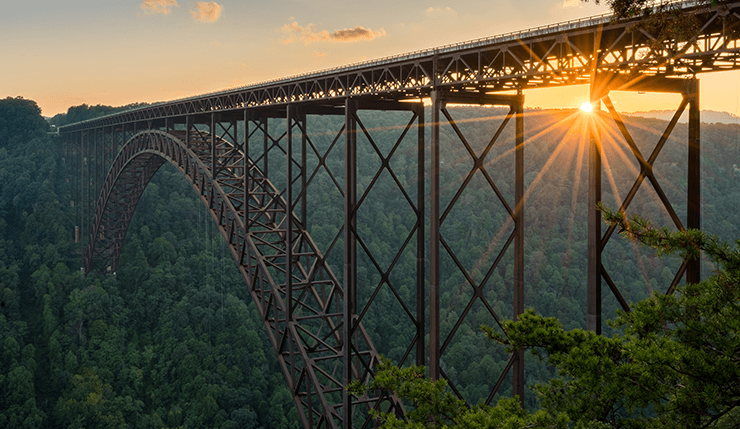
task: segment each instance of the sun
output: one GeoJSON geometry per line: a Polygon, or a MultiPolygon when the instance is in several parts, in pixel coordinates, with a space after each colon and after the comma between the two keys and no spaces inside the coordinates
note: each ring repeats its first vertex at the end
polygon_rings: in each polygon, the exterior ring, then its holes
{"type": "Polygon", "coordinates": [[[589,102],[583,102],[580,107],[581,110],[586,113],[589,113],[593,111],[593,105],[589,102]]]}

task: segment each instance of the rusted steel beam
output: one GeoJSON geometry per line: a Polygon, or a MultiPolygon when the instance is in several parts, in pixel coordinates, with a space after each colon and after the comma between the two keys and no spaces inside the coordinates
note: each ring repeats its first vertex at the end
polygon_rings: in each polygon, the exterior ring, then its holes
{"type": "Polygon", "coordinates": [[[434,382],[440,378],[440,269],[440,185],[439,181],[440,163],[440,114],[445,105],[441,92],[436,91],[431,94],[431,135],[430,192],[430,262],[429,295],[429,368],[428,375],[434,382]]]}
{"type": "MultiPolygon", "coordinates": [[[[687,221],[686,228],[697,229],[701,229],[701,161],[700,120],[699,97],[699,80],[693,79],[690,87],[686,93],[686,97],[689,102],[688,145],[688,159],[687,163],[688,167],[687,212],[687,221]]],[[[698,283],[701,279],[701,268],[700,259],[688,261],[686,276],[687,283],[698,283]]]]}
{"type": "Polygon", "coordinates": [[[425,288],[425,242],[426,238],[425,233],[425,117],[424,119],[425,110],[422,103],[417,108],[416,112],[418,119],[417,152],[417,208],[416,206],[418,230],[417,231],[417,274],[416,307],[417,324],[416,329],[417,333],[416,337],[416,365],[421,366],[426,365],[425,329],[426,317],[425,306],[426,308],[425,297],[426,293],[425,288]]]}
{"type": "MultiPolygon", "coordinates": [[[[514,260],[514,291],[513,316],[515,321],[524,311],[524,201],[524,112],[523,108],[524,98],[520,92],[519,98],[512,107],[515,111],[515,200],[514,221],[515,225],[514,260]]],[[[514,351],[515,359],[513,369],[513,394],[518,397],[523,405],[525,388],[524,373],[524,349],[514,351]]]]}
{"type": "MultiPolygon", "coordinates": [[[[592,86],[592,102],[600,106],[602,101],[608,109],[608,115],[614,122],[639,165],[639,172],[631,188],[619,204],[619,211],[625,213],[641,186],[647,179],[677,229],[699,228],[701,223],[700,159],[699,84],[697,79],[677,79],[666,77],[649,77],[637,80],[630,80],[606,73],[597,73],[592,86]],[[643,155],[610,99],[609,94],[611,90],[629,91],[668,92],[682,94],[682,100],[648,158],[643,155]],[[687,181],[687,223],[682,222],[662,188],[653,170],[655,162],[686,108],[689,107],[687,181]]],[[[593,206],[600,201],[601,171],[600,163],[601,153],[600,144],[595,144],[600,137],[597,129],[592,126],[590,162],[589,181],[589,230],[587,298],[588,311],[587,318],[587,328],[597,333],[601,332],[601,280],[604,279],[624,311],[631,311],[625,299],[601,262],[601,255],[617,227],[611,225],[601,237],[601,216],[593,206]]],[[[684,261],[665,293],[672,294],[686,272],[686,282],[697,283],[700,279],[700,261],[684,261]]]]}
{"type": "MultiPolygon", "coordinates": [[[[343,385],[348,385],[353,379],[352,367],[353,363],[353,356],[352,349],[355,319],[357,312],[357,297],[356,293],[357,279],[356,225],[357,184],[356,114],[357,108],[353,99],[347,97],[345,107],[345,123],[344,127],[345,139],[345,147],[344,172],[345,176],[344,197],[344,273],[343,277],[344,285],[344,319],[343,340],[345,345],[343,349],[344,356],[343,365],[343,385]]],[[[353,412],[352,397],[344,388],[342,392],[343,403],[342,408],[344,421],[351,422],[353,412]]]]}
{"type": "MultiPolygon", "coordinates": [[[[602,254],[601,235],[601,226],[602,220],[601,213],[597,208],[597,204],[601,202],[602,182],[602,152],[601,132],[596,125],[595,120],[592,116],[589,120],[589,158],[588,181],[587,224],[588,253],[587,262],[587,288],[586,292],[587,310],[587,318],[586,323],[587,329],[598,334],[601,334],[601,275],[602,267],[601,258],[602,254]]],[[[592,93],[591,102],[594,106],[594,113],[598,114],[601,109],[601,99],[592,93]]]]}

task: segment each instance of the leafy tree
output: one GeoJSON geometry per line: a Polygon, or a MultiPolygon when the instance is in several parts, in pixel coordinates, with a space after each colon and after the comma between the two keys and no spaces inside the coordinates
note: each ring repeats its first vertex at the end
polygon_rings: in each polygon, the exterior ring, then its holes
{"type": "Polygon", "coordinates": [[[56,126],[62,126],[91,119],[98,117],[141,107],[145,107],[149,103],[133,103],[128,105],[117,107],[102,105],[89,106],[85,104],[69,107],[67,113],[61,113],[56,115],[49,120],[49,124],[56,126]]]}
{"type": "Polygon", "coordinates": [[[49,128],[41,115],[41,111],[36,102],[19,97],[14,98],[8,97],[4,99],[0,99],[0,147],[4,147],[10,144],[16,144],[25,143],[33,138],[42,136],[45,131],[49,128]]]}
{"type": "MultiPolygon", "coordinates": [[[[681,8],[682,2],[670,2],[664,1],[658,2],[651,0],[605,0],[617,20],[640,17],[641,21],[638,25],[638,29],[642,28],[657,36],[654,41],[657,47],[665,40],[687,41],[697,35],[700,30],[700,20],[693,14],[683,12],[681,8]]],[[[700,0],[695,3],[700,6],[713,7],[720,7],[726,2],[722,0],[700,0]]],[[[602,0],[594,0],[594,4],[600,4],[602,0]]],[[[585,3],[590,0],[581,0],[585,3]]]]}
{"type": "Polygon", "coordinates": [[[548,383],[533,386],[540,400],[541,409],[533,413],[526,411],[514,399],[503,399],[494,407],[477,406],[470,409],[446,390],[444,379],[433,383],[423,379],[423,368],[398,369],[388,362],[383,363],[382,370],[368,387],[355,383],[350,388],[359,395],[367,388],[388,390],[412,401],[415,409],[402,418],[376,411],[375,416],[388,428],[413,427],[565,427],[602,428],[610,427],[701,428],[736,427],[740,422],[740,361],[738,357],[740,320],[740,240],[734,249],[712,236],[697,230],[670,232],[639,217],[630,217],[604,209],[606,222],[619,226],[623,234],[664,254],[678,253],[685,258],[698,258],[702,252],[718,268],[713,276],[699,283],[683,286],[672,295],[655,294],[633,306],[630,312],[621,312],[611,325],[625,331],[610,338],[579,329],[565,331],[558,319],[539,316],[531,308],[517,320],[503,323],[505,336],[488,327],[482,327],[490,339],[505,345],[509,351],[525,348],[557,368],[557,376],[548,383]]]}
{"type": "MultiPolygon", "coordinates": [[[[120,398],[115,398],[111,390],[111,386],[101,381],[96,371],[90,368],[83,368],[82,373],[74,375],[72,382],[74,389],[65,397],[59,399],[57,406],[59,410],[59,414],[67,427],[76,428],[94,427],[105,428],[126,428],[123,413],[130,410],[120,406],[120,398]]],[[[140,408],[140,403],[132,406],[140,408]]]]}

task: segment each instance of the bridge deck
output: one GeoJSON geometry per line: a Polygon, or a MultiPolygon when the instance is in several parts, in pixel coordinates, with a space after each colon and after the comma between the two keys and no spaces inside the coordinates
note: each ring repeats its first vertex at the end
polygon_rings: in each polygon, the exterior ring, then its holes
{"type": "Polygon", "coordinates": [[[465,92],[485,93],[589,83],[593,69],[629,77],[637,74],[653,76],[692,76],[698,73],[737,69],[740,50],[740,2],[730,2],[719,8],[709,9],[693,1],[680,2],[681,7],[697,15],[701,26],[700,35],[684,42],[673,40],[658,42],[656,32],[639,25],[639,18],[615,22],[611,15],[603,15],[439,47],[251,85],[239,88],[162,103],[62,127],[62,133],[102,127],[123,123],[158,120],[202,113],[223,112],[247,108],[264,108],[292,103],[339,104],[347,97],[368,97],[399,100],[426,97],[436,88],[465,92]]]}

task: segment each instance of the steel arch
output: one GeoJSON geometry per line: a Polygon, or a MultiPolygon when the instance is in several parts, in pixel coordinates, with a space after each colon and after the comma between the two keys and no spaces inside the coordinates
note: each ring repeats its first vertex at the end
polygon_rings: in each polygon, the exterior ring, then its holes
{"type": "MultiPolygon", "coordinates": [[[[341,393],[344,388],[341,377],[345,363],[342,332],[345,301],[343,288],[303,226],[291,211],[293,229],[286,229],[288,216],[287,205],[281,195],[251,160],[246,160],[250,186],[249,192],[223,183],[244,183],[244,167],[218,165],[219,178],[215,181],[208,166],[213,164],[211,146],[230,146],[230,151],[240,151],[226,140],[194,133],[171,131],[146,130],[136,134],[124,144],[111,166],[99,196],[85,259],[85,271],[115,271],[130,220],[145,187],[159,168],[168,161],[182,172],[208,208],[236,262],[264,324],[305,427],[330,428],[351,426],[353,422],[344,422],[341,393]],[[293,255],[293,267],[288,274],[284,268],[288,253],[293,255]],[[245,224],[244,210],[249,205],[248,216],[245,224]],[[288,293],[286,283],[292,284],[292,293],[288,293]],[[286,243],[291,243],[292,252],[286,251],[286,243]],[[291,231],[292,240],[287,239],[286,230],[291,231]],[[244,195],[250,195],[246,205],[244,195]]],[[[379,357],[363,326],[357,323],[351,359],[352,378],[367,381],[372,377],[379,357]]],[[[353,401],[353,407],[393,409],[403,414],[403,406],[398,399],[381,393],[380,396],[369,396],[353,401]]],[[[367,416],[350,414],[365,419],[365,426],[371,424],[367,416]]]]}

